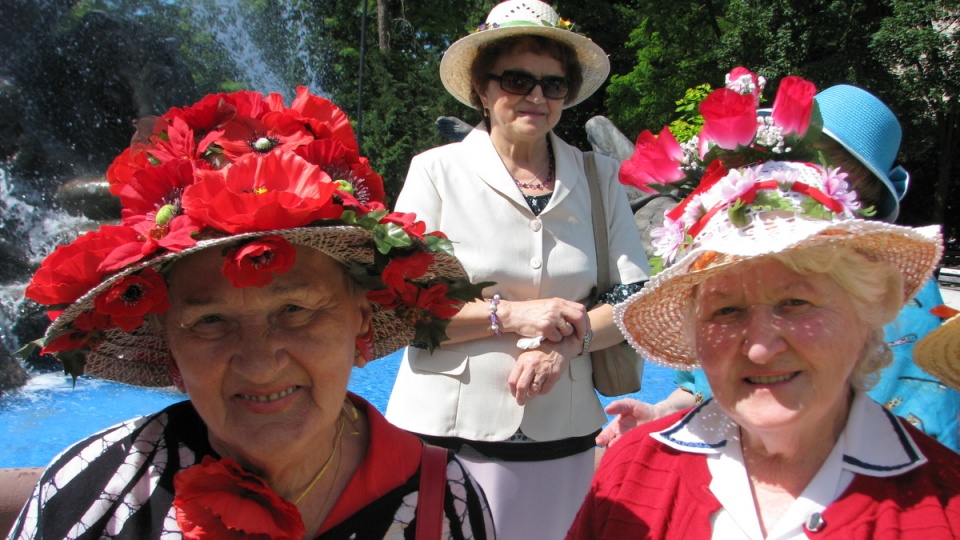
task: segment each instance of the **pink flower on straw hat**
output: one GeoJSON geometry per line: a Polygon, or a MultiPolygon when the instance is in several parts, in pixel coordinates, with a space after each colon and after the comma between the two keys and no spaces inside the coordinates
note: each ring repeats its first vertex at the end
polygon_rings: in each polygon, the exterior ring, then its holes
{"type": "Polygon", "coordinates": [[[757,113],[755,100],[751,94],[742,94],[726,88],[722,88],[710,93],[700,105],[699,110],[705,120],[700,136],[700,156],[704,157],[712,146],[716,145],[723,149],[734,150],[741,146],[747,146],[752,142],[757,131],[757,113]]]}
{"type": "Polygon", "coordinates": [[[805,135],[810,125],[810,120],[814,105],[814,97],[817,93],[814,84],[796,76],[786,76],[781,82],[773,106],[771,115],[776,125],[782,128],[784,135],[795,134],[801,138],[805,135]]]}
{"type": "Polygon", "coordinates": [[[744,67],[736,67],[725,76],[725,86],[730,89],[740,94],[751,94],[754,98],[756,106],[759,106],[761,94],[765,85],[766,80],[744,67]]]}
{"type": "Polygon", "coordinates": [[[647,193],[657,193],[656,184],[668,184],[685,178],[685,173],[681,168],[684,152],[668,128],[664,127],[658,136],[654,136],[650,131],[645,130],[638,136],[634,152],[631,157],[622,163],[619,175],[621,182],[627,185],[632,185],[647,193]]]}

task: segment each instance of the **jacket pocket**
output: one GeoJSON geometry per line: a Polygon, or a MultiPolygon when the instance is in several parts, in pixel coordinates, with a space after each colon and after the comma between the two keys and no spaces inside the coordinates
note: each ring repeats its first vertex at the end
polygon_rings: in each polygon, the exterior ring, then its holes
{"type": "Polygon", "coordinates": [[[426,372],[442,374],[452,376],[458,376],[462,375],[466,368],[467,359],[470,357],[462,352],[445,350],[438,348],[431,353],[427,350],[410,347],[408,350],[408,360],[412,370],[415,372],[426,372]]]}

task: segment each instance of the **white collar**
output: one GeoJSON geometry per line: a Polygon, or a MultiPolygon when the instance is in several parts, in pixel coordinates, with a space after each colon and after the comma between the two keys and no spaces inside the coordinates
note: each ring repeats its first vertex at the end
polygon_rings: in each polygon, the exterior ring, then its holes
{"type": "MultiPolygon", "coordinates": [[[[877,477],[897,476],[925,464],[927,460],[905,428],[893,414],[879,405],[861,391],[856,391],[844,430],[845,446],[843,457],[843,467],[852,472],[877,477]]],[[[676,423],[662,431],[651,433],[652,437],[670,447],[680,451],[703,454],[719,454],[727,444],[739,444],[739,426],[733,422],[711,398],[691,410],[676,423]]]]}

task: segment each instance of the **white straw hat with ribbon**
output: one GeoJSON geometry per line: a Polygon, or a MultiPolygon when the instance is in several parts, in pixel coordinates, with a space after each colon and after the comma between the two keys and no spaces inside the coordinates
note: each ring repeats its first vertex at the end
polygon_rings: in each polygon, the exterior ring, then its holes
{"type": "Polygon", "coordinates": [[[643,289],[614,307],[614,320],[629,342],[644,358],[670,368],[693,369],[699,365],[689,324],[696,287],[708,277],[765,256],[823,246],[850,250],[869,260],[885,262],[897,269],[903,278],[904,304],[926,284],[941,258],[943,244],[939,226],[912,228],[855,217],[864,211],[841,170],[824,166],[825,159],[813,143],[821,133],[813,83],[793,76],[783,79],[771,112],[758,115],[756,108],[764,80],[744,68],[735,68],[728,77],[727,87],[713,91],[699,107],[705,121],[701,134],[680,146],[667,128],[657,137],[647,132],[640,135],[634,154],[620,168],[621,181],[649,190],[663,190],[678,186],[688,193],[678,206],[666,213],[663,226],[651,231],[657,251],[652,263],[655,268],[659,258],[666,268],[654,276],[643,289]]]}
{"type": "Polygon", "coordinates": [[[609,59],[601,47],[588,38],[571,30],[571,23],[562,19],[551,6],[539,0],[508,0],[497,5],[491,10],[485,22],[477,30],[452,44],[442,58],[440,68],[441,81],[449,93],[467,106],[474,107],[470,100],[472,89],[471,68],[481,46],[496,40],[516,36],[542,36],[568,45],[575,50],[583,75],[583,82],[577,93],[567,98],[563,108],[569,108],[585,100],[601,86],[608,76],[610,69],[609,59]]]}

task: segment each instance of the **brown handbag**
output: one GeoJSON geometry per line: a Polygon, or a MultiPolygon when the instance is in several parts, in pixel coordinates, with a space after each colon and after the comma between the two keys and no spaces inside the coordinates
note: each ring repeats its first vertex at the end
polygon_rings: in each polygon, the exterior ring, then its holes
{"type": "MultiPolygon", "coordinates": [[[[640,391],[643,369],[643,360],[625,340],[611,347],[590,353],[593,370],[593,379],[596,390],[604,396],[618,396],[640,391]]],[[[585,171],[591,194],[592,220],[593,224],[598,270],[597,286],[592,299],[595,305],[597,295],[610,288],[607,225],[606,214],[600,189],[596,166],[595,156],[594,152],[584,152],[585,171]]]]}

